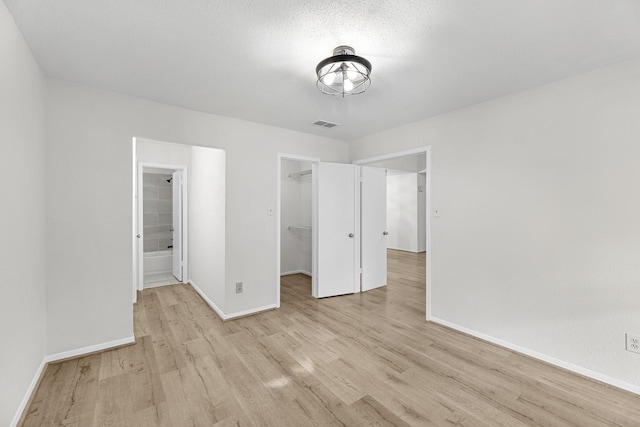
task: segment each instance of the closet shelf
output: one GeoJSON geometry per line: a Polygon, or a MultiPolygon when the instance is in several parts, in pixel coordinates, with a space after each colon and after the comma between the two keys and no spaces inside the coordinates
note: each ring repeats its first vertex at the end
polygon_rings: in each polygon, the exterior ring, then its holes
{"type": "Polygon", "coordinates": [[[291,225],[293,226],[288,226],[288,230],[292,231],[295,230],[302,230],[311,231],[313,227],[309,226],[305,226],[291,225]]]}
{"type": "Polygon", "coordinates": [[[297,178],[299,179],[312,173],[312,170],[310,169],[308,170],[304,170],[297,172],[293,172],[288,175],[291,178],[297,178]]]}

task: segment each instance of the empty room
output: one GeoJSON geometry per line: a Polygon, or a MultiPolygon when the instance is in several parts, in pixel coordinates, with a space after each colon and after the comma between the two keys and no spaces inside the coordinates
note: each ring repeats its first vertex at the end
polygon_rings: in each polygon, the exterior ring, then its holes
{"type": "Polygon", "coordinates": [[[0,426],[446,426],[640,426],[640,24],[639,0],[335,1],[160,0],[155,2],[2,0],[0,4],[0,157],[4,169],[0,317],[0,426]]]}

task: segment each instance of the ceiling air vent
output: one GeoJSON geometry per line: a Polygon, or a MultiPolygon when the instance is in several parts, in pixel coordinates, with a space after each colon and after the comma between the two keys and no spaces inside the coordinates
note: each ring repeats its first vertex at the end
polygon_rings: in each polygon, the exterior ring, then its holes
{"type": "Polygon", "coordinates": [[[317,126],[331,129],[332,128],[339,126],[339,124],[325,121],[321,120],[319,120],[311,124],[317,126]]]}

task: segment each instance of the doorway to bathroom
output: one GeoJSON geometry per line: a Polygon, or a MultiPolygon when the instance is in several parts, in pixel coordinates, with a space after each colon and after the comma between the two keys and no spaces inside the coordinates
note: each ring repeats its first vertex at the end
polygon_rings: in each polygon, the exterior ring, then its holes
{"type": "Polygon", "coordinates": [[[145,288],[165,284],[188,283],[217,311],[224,306],[225,290],[225,151],[221,149],[160,141],[134,137],[132,143],[133,158],[132,165],[132,208],[132,302],[137,302],[137,293],[145,288]],[[144,173],[163,175],[155,177],[156,189],[146,192],[150,186],[145,184],[144,173]],[[155,212],[144,212],[145,204],[152,201],[163,208],[155,212]],[[149,265],[156,268],[145,282],[145,272],[149,273],[149,265]],[[172,198],[171,202],[161,200],[168,197],[170,187],[172,198]],[[168,216],[170,205],[172,215],[168,216]],[[147,256],[145,260],[145,245],[147,256]]]}
{"type": "Polygon", "coordinates": [[[183,282],[183,263],[184,255],[182,238],[183,234],[183,198],[185,193],[183,189],[183,169],[165,168],[142,165],[142,219],[140,217],[142,234],[141,238],[143,247],[142,280],[143,287],[147,288],[175,283],[183,282]]]}
{"type": "Polygon", "coordinates": [[[137,167],[137,213],[136,218],[137,242],[137,290],[183,282],[187,276],[186,248],[187,194],[187,166],[138,162],[137,167]]]}

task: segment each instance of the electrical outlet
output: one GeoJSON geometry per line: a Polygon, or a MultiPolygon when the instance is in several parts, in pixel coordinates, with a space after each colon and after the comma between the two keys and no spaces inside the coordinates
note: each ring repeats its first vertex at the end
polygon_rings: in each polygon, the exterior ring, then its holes
{"type": "Polygon", "coordinates": [[[237,282],[236,285],[236,293],[242,293],[243,291],[243,282],[237,282]]]}
{"type": "Polygon", "coordinates": [[[626,333],[626,350],[631,352],[640,353],[640,336],[633,335],[628,333],[626,333]]]}

